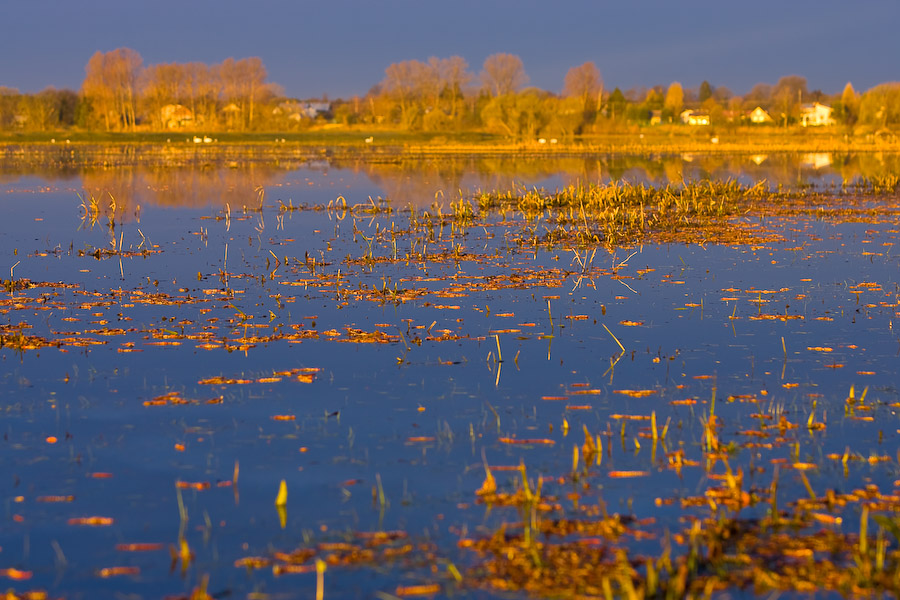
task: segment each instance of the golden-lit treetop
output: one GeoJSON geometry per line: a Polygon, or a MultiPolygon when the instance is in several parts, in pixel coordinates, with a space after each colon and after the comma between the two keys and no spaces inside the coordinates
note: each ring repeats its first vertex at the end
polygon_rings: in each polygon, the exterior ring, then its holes
{"type": "Polygon", "coordinates": [[[481,76],[484,89],[492,96],[497,96],[516,92],[529,81],[520,56],[504,53],[497,53],[486,58],[483,65],[481,76]]]}
{"type": "Polygon", "coordinates": [[[683,88],[680,82],[674,81],[669,86],[666,93],[664,103],[664,109],[669,110],[674,115],[679,115],[682,111],[684,104],[684,93],[683,88]]]}
{"type": "Polygon", "coordinates": [[[592,96],[596,96],[601,92],[603,85],[603,81],[599,70],[593,62],[586,62],[579,66],[570,68],[565,77],[563,95],[567,97],[579,97],[586,99],[592,96]]]}

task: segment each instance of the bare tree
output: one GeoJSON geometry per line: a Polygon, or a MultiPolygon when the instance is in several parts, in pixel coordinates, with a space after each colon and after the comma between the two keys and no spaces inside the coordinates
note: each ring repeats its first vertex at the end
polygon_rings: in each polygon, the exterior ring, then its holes
{"type": "Polygon", "coordinates": [[[173,63],[162,63],[147,67],[144,71],[142,79],[142,87],[144,99],[148,107],[151,118],[155,126],[161,129],[165,129],[167,125],[163,120],[163,108],[167,105],[179,103],[185,91],[187,78],[184,65],[173,63]]]}
{"type": "Polygon", "coordinates": [[[604,84],[599,70],[593,62],[586,62],[579,66],[570,68],[565,77],[564,84],[563,95],[567,97],[581,97],[586,111],[590,103],[595,102],[601,92],[604,84]]]}
{"type": "Polygon", "coordinates": [[[516,92],[528,82],[529,78],[525,72],[521,58],[516,55],[499,53],[487,57],[483,65],[481,76],[483,85],[490,95],[497,96],[516,92]]]}
{"type": "Polygon", "coordinates": [[[772,92],[773,87],[769,84],[765,83],[757,83],[744,97],[744,109],[751,110],[758,106],[767,109],[771,106],[772,92]]]}
{"type": "Polygon", "coordinates": [[[781,111],[783,121],[786,128],[790,117],[799,117],[799,109],[804,97],[808,95],[806,78],[798,75],[788,75],[780,78],[772,92],[773,105],[781,111]]]}
{"type": "Polygon", "coordinates": [[[233,58],[229,57],[222,62],[216,69],[218,80],[219,93],[229,115],[227,126],[243,129],[244,123],[245,104],[242,95],[242,87],[241,74],[236,62],[233,58]]]}
{"type": "Polygon", "coordinates": [[[398,103],[400,109],[401,125],[404,129],[410,129],[413,124],[418,113],[417,105],[422,96],[423,82],[429,79],[429,66],[417,60],[409,60],[390,64],[386,69],[383,84],[384,91],[393,96],[398,103]]]}
{"type": "Polygon", "coordinates": [[[464,88],[472,81],[473,77],[469,70],[468,63],[461,57],[455,55],[443,60],[443,78],[446,86],[446,90],[451,99],[451,116],[455,119],[459,113],[458,106],[459,102],[464,96],[464,88]]]}
{"type": "Polygon", "coordinates": [[[185,92],[188,103],[195,120],[199,123],[213,121],[215,116],[215,99],[218,93],[216,85],[217,73],[217,68],[212,68],[203,63],[193,62],[186,65],[185,80],[185,92]]]}
{"type": "Polygon", "coordinates": [[[267,71],[259,57],[250,57],[238,61],[237,65],[243,84],[243,94],[246,99],[249,106],[249,110],[248,127],[252,129],[255,115],[255,106],[267,92],[266,83],[267,71]]]}
{"type": "Polygon", "coordinates": [[[124,128],[134,130],[136,123],[136,104],[138,93],[138,82],[141,75],[142,65],[142,58],[137,52],[129,48],[120,48],[107,53],[105,62],[111,77],[111,81],[115,94],[116,102],[122,122],[124,128]]]}
{"type": "Polygon", "coordinates": [[[102,115],[107,130],[112,129],[114,123],[117,128],[134,129],[136,122],[136,106],[138,81],[142,71],[142,59],[136,51],[128,48],[120,48],[106,53],[96,52],[90,59],[86,68],[86,75],[82,88],[82,93],[102,115]]]}
{"type": "Polygon", "coordinates": [[[108,80],[104,67],[104,54],[98,51],[91,56],[85,69],[86,76],[83,82],[81,91],[84,98],[90,105],[95,116],[99,115],[107,131],[111,130],[113,121],[115,117],[114,111],[115,107],[114,95],[111,84],[108,80]]]}
{"type": "Polygon", "coordinates": [[[54,128],[59,124],[58,113],[58,93],[54,88],[50,87],[38,93],[19,96],[18,109],[18,114],[25,119],[23,125],[25,129],[33,131],[46,131],[54,128]]]}

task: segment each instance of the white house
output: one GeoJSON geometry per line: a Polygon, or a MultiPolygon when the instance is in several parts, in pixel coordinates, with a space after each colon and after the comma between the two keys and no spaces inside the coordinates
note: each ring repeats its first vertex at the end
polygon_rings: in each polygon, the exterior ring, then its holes
{"type": "Polygon", "coordinates": [[[833,125],[837,122],[831,117],[833,109],[825,105],[816,102],[811,104],[802,104],[800,111],[800,123],[802,127],[815,126],[822,126],[833,125]]]}
{"type": "Polygon", "coordinates": [[[694,126],[703,125],[710,125],[710,116],[707,114],[696,113],[692,109],[688,109],[679,114],[683,123],[694,126]]]}
{"type": "Polygon", "coordinates": [[[273,115],[279,115],[286,114],[288,119],[298,121],[304,118],[313,120],[319,117],[328,117],[331,112],[331,106],[329,102],[307,101],[303,102],[296,100],[286,100],[273,109],[273,115]]]}

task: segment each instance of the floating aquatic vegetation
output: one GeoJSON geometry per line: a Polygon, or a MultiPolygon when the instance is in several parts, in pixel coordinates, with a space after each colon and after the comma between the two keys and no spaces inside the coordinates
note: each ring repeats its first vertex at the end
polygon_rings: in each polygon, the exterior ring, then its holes
{"type": "Polygon", "coordinates": [[[459,194],[452,202],[410,210],[378,200],[313,205],[258,192],[223,210],[205,208],[152,231],[152,209],[141,215],[140,229],[123,219],[122,205],[85,204],[86,227],[67,248],[53,231],[15,267],[17,275],[47,269],[51,283],[9,278],[0,294],[0,352],[8,366],[0,385],[7,422],[0,454],[10,473],[9,522],[3,537],[4,577],[45,586],[61,576],[60,590],[88,596],[102,584],[125,594],[174,597],[312,593],[338,581],[336,595],[420,596],[507,592],[514,596],[697,596],[718,591],[833,590],[846,595],[897,592],[895,412],[895,320],[897,316],[895,200],[878,196],[875,183],[835,190],[780,189],[731,181],[618,184],[459,194]]]}

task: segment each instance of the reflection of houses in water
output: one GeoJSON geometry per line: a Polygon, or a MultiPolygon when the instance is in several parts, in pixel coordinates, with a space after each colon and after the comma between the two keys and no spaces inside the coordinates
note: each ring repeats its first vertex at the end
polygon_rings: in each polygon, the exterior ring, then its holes
{"type": "Polygon", "coordinates": [[[817,170],[831,165],[833,161],[830,153],[807,153],[800,156],[800,165],[804,167],[811,167],[817,170]]]}
{"type": "MultiPolygon", "coordinates": [[[[106,207],[112,195],[124,221],[133,220],[138,205],[220,210],[227,202],[233,211],[257,206],[259,186],[267,187],[266,202],[269,207],[293,191],[293,203],[323,204],[340,193],[352,204],[363,202],[369,197],[385,197],[401,208],[411,205],[426,209],[437,201],[446,205],[462,196],[470,200],[476,191],[544,188],[551,190],[566,186],[621,181],[659,185],[707,179],[738,179],[745,183],[766,180],[769,186],[828,183],[838,176],[844,181],[881,174],[900,173],[900,153],[794,153],[776,152],[768,154],[678,153],[650,155],[619,153],[556,156],[552,157],[478,154],[417,158],[405,156],[376,156],[296,158],[291,162],[260,154],[258,160],[229,160],[237,157],[217,149],[195,149],[192,144],[189,153],[174,148],[152,155],[152,166],[130,148],[115,156],[115,167],[73,167],[67,172],[59,170],[57,153],[47,153],[46,162],[38,162],[0,173],[0,181],[10,176],[37,175],[58,182],[61,175],[81,178],[81,187],[106,207]],[[221,167],[209,167],[215,156],[221,167]],[[303,185],[302,192],[290,185],[303,185]],[[141,167],[132,163],[140,157],[141,167]],[[352,172],[352,179],[340,179],[352,172]]],[[[103,157],[105,161],[110,153],[118,150],[106,148],[103,157]]]]}

